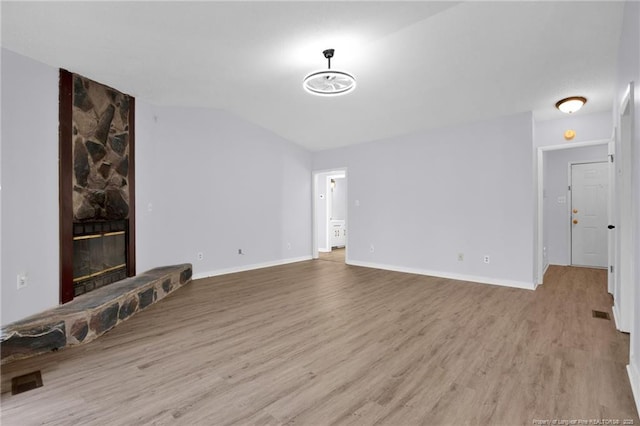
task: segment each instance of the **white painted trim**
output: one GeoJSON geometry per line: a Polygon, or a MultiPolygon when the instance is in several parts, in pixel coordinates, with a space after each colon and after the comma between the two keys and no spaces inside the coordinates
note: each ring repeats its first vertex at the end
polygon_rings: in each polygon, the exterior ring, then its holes
{"type": "Polygon", "coordinates": [[[537,165],[534,169],[536,176],[535,182],[537,183],[537,204],[536,208],[537,216],[537,228],[534,232],[535,244],[535,250],[534,257],[536,277],[534,279],[536,285],[543,283],[544,269],[543,246],[544,248],[544,198],[543,194],[544,182],[544,152],[600,145],[608,144],[611,139],[603,139],[599,140],[587,141],[560,145],[541,146],[537,148],[537,165]]]}
{"type": "Polygon", "coordinates": [[[568,265],[573,265],[573,227],[571,223],[573,214],[572,212],[573,206],[573,195],[572,170],[573,162],[569,162],[568,165],[567,175],[568,185],[566,193],[567,206],[566,213],[566,220],[569,222],[567,235],[566,236],[566,240],[568,252],[568,265]]]}
{"type": "Polygon", "coordinates": [[[587,141],[564,144],[555,145],[543,146],[538,147],[538,150],[545,151],[549,151],[562,150],[576,148],[594,146],[606,144],[611,140],[609,139],[600,139],[598,140],[587,141]]]}
{"type": "Polygon", "coordinates": [[[618,114],[619,115],[623,114],[630,102],[632,97],[632,93],[634,92],[633,87],[634,86],[633,82],[630,82],[627,86],[624,93],[618,114]]]}
{"type": "MultiPolygon", "coordinates": [[[[316,208],[317,210],[316,200],[319,195],[317,189],[317,185],[320,175],[325,174],[330,174],[341,177],[346,178],[346,185],[345,189],[347,202],[345,208],[345,225],[347,228],[347,232],[345,240],[345,261],[347,262],[349,258],[349,246],[348,242],[349,238],[349,185],[348,168],[346,166],[329,169],[315,170],[311,172],[312,186],[312,259],[319,259],[319,252],[331,252],[331,247],[329,241],[329,232],[326,233],[327,241],[327,249],[326,251],[318,249],[317,215],[316,208]]],[[[327,220],[329,216],[329,212],[327,210],[327,220]]]]}
{"type": "Polygon", "coordinates": [[[614,165],[615,169],[614,174],[616,196],[614,221],[616,244],[614,270],[615,277],[614,302],[619,305],[618,317],[622,331],[631,332],[630,353],[630,359],[633,360],[633,351],[637,337],[634,332],[635,286],[635,273],[634,269],[636,258],[635,247],[632,232],[621,232],[621,230],[632,230],[636,221],[632,199],[636,189],[633,175],[634,165],[632,161],[632,154],[634,149],[635,117],[634,82],[629,82],[617,116],[617,142],[620,148],[620,152],[616,152],[614,165]],[[628,117],[629,127],[626,132],[623,126],[623,117],[628,117]]]}
{"type": "MultiPolygon", "coordinates": [[[[616,154],[615,145],[617,126],[614,126],[612,138],[608,145],[609,175],[609,189],[607,202],[608,206],[607,212],[609,224],[616,224],[615,214],[618,207],[616,204],[616,167],[615,162],[611,162],[611,157],[615,158],[616,154]]],[[[609,229],[607,233],[608,253],[608,258],[607,287],[608,293],[614,296],[615,292],[615,274],[612,270],[612,266],[615,265],[617,256],[616,252],[617,240],[616,229],[609,229]]]]}
{"type": "MultiPolygon", "coordinates": [[[[332,175],[327,175],[325,178],[325,186],[326,190],[325,195],[325,222],[323,225],[324,229],[325,241],[325,247],[328,251],[332,251],[332,247],[330,233],[331,233],[330,220],[332,211],[333,201],[333,188],[331,188],[330,182],[332,178],[332,175]]],[[[321,247],[318,247],[319,252],[321,247]]]]}
{"type": "Polygon", "coordinates": [[[537,285],[543,284],[544,270],[543,272],[544,262],[544,228],[543,224],[544,212],[544,164],[543,166],[544,157],[543,150],[539,148],[537,150],[536,187],[537,195],[536,200],[537,206],[537,219],[536,217],[537,226],[535,238],[535,247],[534,260],[536,263],[536,276],[534,279],[537,285]]]}
{"type": "Polygon", "coordinates": [[[282,265],[312,260],[312,256],[303,256],[301,257],[291,258],[259,263],[228,268],[198,273],[193,275],[192,279],[199,279],[240,272],[243,272],[258,269],[267,268],[282,265]]]}
{"type": "Polygon", "coordinates": [[[317,205],[316,197],[318,196],[317,190],[318,174],[312,171],[311,176],[311,184],[312,196],[311,208],[312,238],[312,248],[311,246],[312,259],[316,259],[319,258],[318,243],[318,234],[316,224],[317,219],[317,215],[316,211],[317,205]]]}
{"type": "Polygon", "coordinates": [[[636,406],[637,412],[640,412],[640,373],[634,363],[629,362],[631,363],[627,365],[627,370],[630,383],[631,384],[632,392],[636,406]]]}
{"type": "Polygon", "coordinates": [[[631,330],[627,330],[624,326],[621,325],[621,320],[620,322],[621,315],[619,311],[618,305],[615,304],[615,299],[612,307],[612,311],[616,328],[619,331],[628,333],[631,330]]]}
{"type": "Polygon", "coordinates": [[[421,275],[471,282],[517,288],[530,290],[534,290],[535,286],[533,282],[516,281],[510,280],[460,274],[414,268],[392,265],[381,264],[369,262],[353,261],[348,261],[349,265],[400,272],[421,275]]]}

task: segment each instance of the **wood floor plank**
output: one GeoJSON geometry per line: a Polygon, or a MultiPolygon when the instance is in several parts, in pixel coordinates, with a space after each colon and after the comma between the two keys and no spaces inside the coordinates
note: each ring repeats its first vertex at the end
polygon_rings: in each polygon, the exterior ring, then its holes
{"type": "Polygon", "coordinates": [[[3,425],[131,424],[184,425],[279,424],[300,425],[529,424],[535,419],[630,419],[639,424],[625,368],[628,361],[629,336],[615,330],[613,322],[590,316],[593,309],[611,313],[611,298],[606,292],[606,271],[584,268],[550,267],[543,286],[531,291],[348,266],[335,254],[330,258],[198,280],[125,322],[93,343],[2,366],[3,383],[25,372],[41,369],[45,386],[19,395],[2,394],[1,419],[3,425]]]}

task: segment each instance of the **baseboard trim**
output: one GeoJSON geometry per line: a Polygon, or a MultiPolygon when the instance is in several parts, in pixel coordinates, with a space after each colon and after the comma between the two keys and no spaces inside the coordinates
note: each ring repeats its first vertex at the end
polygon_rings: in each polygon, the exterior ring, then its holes
{"type": "Polygon", "coordinates": [[[546,263],[543,269],[542,276],[538,277],[537,278],[534,283],[534,289],[537,289],[538,286],[543,284],[545,274],[549,268],[550,264],[548,263],[546,263]]]}
{"type": "MultiPolygon", "coordinates": [[[[535,289],[534,283],[479,276],[452,273],[399,266],[349,260],[346,263],[350,265],[385,270],[444,278],[486,284],[531,290],[535,289]]],[[[197,273],[193,275],[193,279],[199,279],[264,268],[311,260],[313,259],[311,255],[246,265],[235,267],[197,273]]]]}
{"type": "Polygon", "coordinates": [[[614,322],[617,330],[623,332],[628,333],[631,332],[621,325],[620,319],[620,315],[618,311],[618,305],[615,304],[615,301],[612,307],[612,311],[614,319],[614,322]]]}
{"type": "Polygon", "coordinates": [[[618,331],[620,331],[620,330],[617,312],[617,308],[614,302],[614,304],[612,307],[612,312],[615,326],[618,331]]]}
{"type": "Polygon", "coordinates": [[[640,413],[640,374],[637,368],[633,362],[633,359],[627,366],[627,371],[634,399],[636,406],[637,413],[640,413]]]}
{"type": "Polygon", "coordinates": [[[193,275],[192,279],[197,279],[206,278],[228,274],[253,270],[294,263],[310,260],[312,260],[312,255],[304,256],[294,258],[290,258],[273,261],[259,263],[239,266],[235,267],[216,270],[212,271],[202,272],[193,275]]]}
{"type": "Polygon", "coordinates": [[[445,278],[449,279],[479,283],[531,290],[535,290],[535,286],[533,282],[529,282],[510,280],[500,279],[488,277],[452,273],[399,266],[373,263],[369,262],[353,261],[349,260],[346,264],[357,266],[407,273],[445,278]]]}

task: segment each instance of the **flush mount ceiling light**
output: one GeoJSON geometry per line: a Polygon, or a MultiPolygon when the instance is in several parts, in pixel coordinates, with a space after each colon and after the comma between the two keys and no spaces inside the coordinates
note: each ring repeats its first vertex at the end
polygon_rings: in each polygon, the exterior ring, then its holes
{"type": "Polygon", "coordinates": [[[571,114],[579,110],[587,101],[586,97],[578,96],[571,97],[565,98],[559,101],[555,104],[556,108],[565,113],[571,114]]]}
{"type": "Polygon", "coordinates": [[[308,92],[316,95],[327,96],[333,96],[345,94],[351,92],[356,86],[355,78],[351,74],[341,71],[331,70],[331,59],[334,55],[335,49],[328,49],[323,51],[323,55],[328,61],[328,69],[310,74],[304,79],[303,84],[304,89],[308,92]]]}

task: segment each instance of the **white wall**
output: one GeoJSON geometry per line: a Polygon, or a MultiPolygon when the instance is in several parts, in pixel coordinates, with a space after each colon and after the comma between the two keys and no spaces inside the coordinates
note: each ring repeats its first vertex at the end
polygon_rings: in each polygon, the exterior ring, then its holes
{"type": "MultiPolygon", "coordinates": [[[[534,122],[534,146],[538,147],[562,145],[568,147],[580,142],[612,139],[613,123],[610,111],[586,113],[586,108],[575,115],[567,115],[558,111],[559,118],[554,120],[538,121],[534,122]],[[564,132],[570,129],[574,130],[576,134],[575,138],[570,141],[564,140],[564,132]]],[[[549,193],[544,193],[543,210],[544,215],[543,244],[543,262],[545,270],[548,264],[568,264],[569,261],[564,253],[568,250],[567,243],[559,244],[559,240],[565,238],[568,231],[564,229],[565,224],[560,226],[557,214],[562,209],[557,203],[558,192],[562,190],[558,182],[553,182],[549,188],[555,195],[551,197],[549,193]],[[553,251],[553,255],[550,255],[549,250],[553,251]]],[[[545,162],[543,163],[545,184],[546,187],[548,178],[562,180],[561,172],[555,164],[550,174],[547,158],[559,160],[564,156],[563,151],[546,151],[544,154],[545,162]]],[[[567,152],[575,152],[571,149],[567,152]]],[[[566,189],[566,182],[563,187],[566,189]]],[[[591,158],[587,153],[587,158],[591,158]]]]}
{"type": "Polygon", "coordinates": [[[311,258],[311,156],[309,152],[278,136],[222,111],[190,108],[157,107],[138,101],[136,115],[136,132],[137,270],[142,271],[156,266],[184,262],[193,262],[194,275],[198,277],[311,258]],[[197,260],[197,252],[203,252],[204,260],[197,260]],[[237,253],[242,248],[243,256],[237,253]]]}
{"type": "MultiPolygon", "coordinates": [[[[193,263],[196,277],[311,258],[311,153],[267,131],[223,112],[210,110],[154,107],[137,98],[136,132],[137,272],[141,272],[159,266],[187,262],[193,263]],[[205,254],[202,261],[197,260],[197,252],[205,254]],[[236,254],[240,247],[246,255],[236,254]]],[[[2,122],[1,195],[2,261],[1,320],[3,325],[57,305],[59,301],[58,136],[58,70],[2,49],[2,122]],[[18,273],[28,273],[28,286],[18,291],[15,285],[18,273]]]]}
{"type": "MultiPolygon", "coordinates": [[[[640,212],[640,63],[640,2],[628,1],[625,6],[622,31],[618,54],[618,61],[616,81],[616,95],[613,106],[614,110],[613,116],[617,117],[618,111],[629,82],[633,81],[635,85],[634,119],[635,123],[632,139],[632,176],[634,186],[632,203],[636,215],[631,232],[634,239],[635,249],[635,257],[634,265],[640,265],[640,227],[638,223],[638,216],[640,212]]],[[[631,330],[630,357],[628,369],[631,384],[637,406],[640,411],[640,314],[640,290],[640,268],[636,267],[633,308],[634,316],[631,330]]]]}
{"type": "Polygon", "coordinates": [[[551,151],[546,151],[544,161],[545,170],[544,181],[544,212],[545,242],[548,263],[556,265],[567,265],[571,264],[570,255],[570,219],[569,215],[570,201],[570,195],[568,191],[568,164],[573,163],[599,161],[607,161],[607,145],[602,145],[551,151]],[[565,197],[565,203],[559,203],[558,197],[565,197]]]}
{"type": "Polygon", "coordinates": [[[439,129],[386,140],[315,153],[313,167],[318,170],[347,166],[349,171],[348,213],[349,217],[349,263],[521,287],[533,288],[533,237],[534,210],[532,116],[527,113],[451,128],[439,129]],[[491,264],[483,263],[483,255],[491,255],[491,264]],[[464,253],[464,262],[457,261],[457,253],[464,253]]]}
{"type": "Polygon", "coordinates": [[[1,168],[2,202],[1,225],[2,229],[1,250],[1,323],[5,324],[56,305],[59,301],[59,227],[58,194],[58,70],[9,51],[2,48],[1,82],[2,88],[1,144],[2,148],[1,168]],[[17,291],[17,274],[28,274],[27,287],[17,291]]]}
{"type": "MultiPolygon", "coordinates": [[[[534,143],[536,147],[556,145],[569,145],[573,143],[605,139],[611,139],[612,136],[613,126],[611,111],[605,111],[593,113],[584,113],[587,111],[582,110],[574,115],[568,115],[558,112],[560,118],[555,120],[540,121],[536,121],[534,143]],[[575,138],[570,141],[564,140],[564,132],[570,129],[574,130],[576,134],[575,138]]],[[[587,109],[587,105],[583,108],[587,109]]]]}

